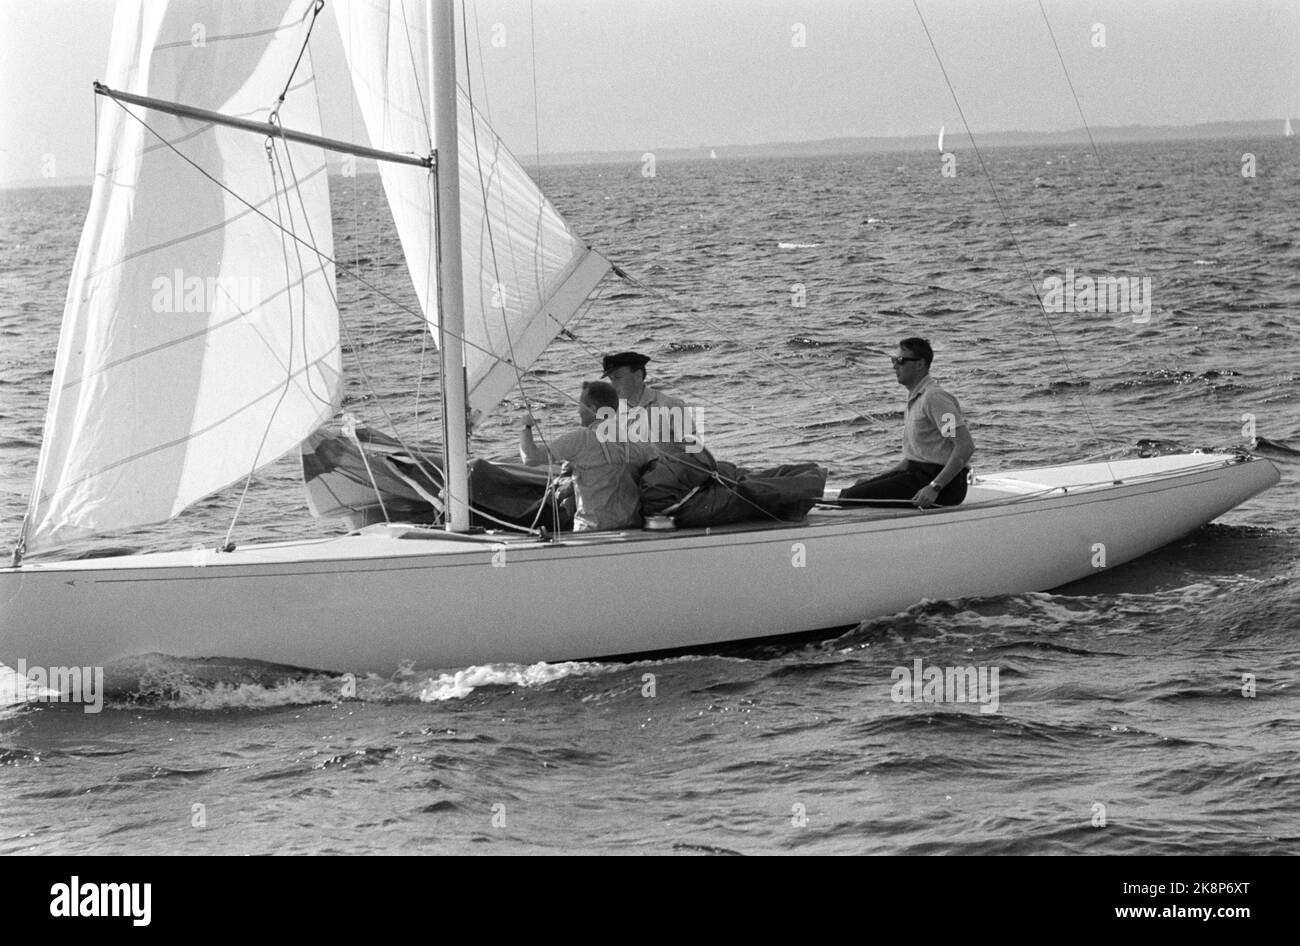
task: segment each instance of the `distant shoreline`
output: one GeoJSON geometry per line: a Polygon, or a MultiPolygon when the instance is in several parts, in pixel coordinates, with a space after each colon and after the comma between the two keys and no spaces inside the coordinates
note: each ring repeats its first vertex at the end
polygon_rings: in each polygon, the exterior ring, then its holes
{"type": "MultiPolygon", "coordinates": [[[[712,151],[718,159],[843,156],[878,153],[932,151],[938,147],[936,134],[899,137],[850,137],[798,142],[776,142],[746,145],[703,145],[693,148],[650,148],[631,150],[558,152],[541,156],[525,155],[518,157],[525,168],[541,163],[545,168],[569,165],[634,164],[641,162],[645,154],[652,153],[656,161],[709,160],[712,151]]],[[[1092,140],[1098,144],[1178,142],[1254,138],[1281,139],[1283,118],[1205,123],[1185,126],[1105,126],[1092,129],[1092,140]]],[[[1089,146],[1088,134],[1083,128],[1055,132],[1002,131],[976,135],[976,143],[982,148],[1053,146],[1089,146]]],[[[56,179],[32,178],[0,183],[0,189],[89,186],[94,180],[89,176],[56,179]]],[[[945,135],[947,150],[959,152],[970,147],[964,131],[954,127],[945,135]]],[[[375,173],[373,162],[358,162],[358,173],[375,173]]],[[[338,174],[337,165],[331,162],[331,174],[338,174]]]]}
{"type": "MultiPolygon", "coordinates": [[[[694,148],[649,148],[638,150],[561,152],[541,156],[542,165],[617,163],[639,163],[644,153],[653,153],[656,160],[708,159],[712,150],[718,159],[733,158],[829,156],[887,152],[932,151],[937,148],[937,129],[934,135],[916,135],[901,137],[849,137],[800,142],[782,142],[747,145],[704,145],[694,148]]],[[[1121,143],[1259,138],[1283,138],[1283,118],[1209,123],[1184,126],[1107,126],[1091,129],[1092,140],[1098,143],[1121,143]]],[[[975,135],[979,148],[1022,147],[1066,145],[1089,145],[1088,132],[1082,128],[1058,132],[1002,131],[975,135]]],[[[946,150],[957,151],[968,150],[970,145],[963,129],[952,127],[945,134],[946,150]]],[[[537,162],[536,156],[520,157],[525,166],[537,162]]]]}

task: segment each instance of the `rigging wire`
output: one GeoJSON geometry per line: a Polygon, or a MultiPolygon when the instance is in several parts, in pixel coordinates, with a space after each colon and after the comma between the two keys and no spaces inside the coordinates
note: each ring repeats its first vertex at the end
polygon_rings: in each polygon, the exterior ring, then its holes
{"type": "MultiPolygon", "coordinates": [[[[279,107],[284,104],[295,74],[307,50],[311,34],[317,19],[325,4],[325,0],[316,0],[311,10],[311,20],[308,25],[298,56],[293,66],[290,70],[284,87],[277,99],[277,103],[270,115],[274,121],[278,115],[279,107]]],[[[307,18],[305,13],[303,19],[307,18]]]]}
{"type": "MultiPolygon", "coordinates": [[[[469,116],[474,148],[474,158],[483,208],[483,224],[492,265],[494,292],[500,294],[501,323],[509,354],[508,362],[514,370],[516,382],[529,417],[533,419],[532,404],[524,383],[524,373],[519,366],[507,316],[509,302],[502,282],[493,226],[488,184],[483,171],[470,58],[468,20],[462,0],[460,19],[466,71],[466,96],[469,108],[469,116]]],[[[536,295],[540,301],[545,297],[542,273],[544,256],[541,249],[542,217],[546,202],[538,189],[537,238],[534,242],[533,270],[536,295]]],[[[516,259],[517,255],[513,253],[514,242],[509,222],[506,203],[502,199],[502,213],[505,218],[506,238],[512,251],[511,259],[516,259]]],[[[533,421],[543,448],[550,457],[550,449],[544,434],[533,421]]],[[[551,494],[553,485],[550,464],[547,464],[547,495],[551,494]]],[[[484,82],[485,117],[490,121],[490,103],[484,82]]],[[[483,55],[480,41],[478,49],[481,74],[483,55]]],[[[476,36],[482,36],[476,25],[476,36]]],[[[496,177],[495,162],[492,177],[496,177]]],[[[480,284],[480,312],[482,304],[480,284]]],[[[534,98],[536,88],[534,75],[534,98]]],[[[498,141],[494,154],[500,146],[498,141]]]]}
{"type": "Polygon", "coordinates": [[[1104,177],[1110,182],[1109,172],[1104,163],[1082,108],[1060,48],[1042,2],[1038,0],[1038,6],[1059,60],[1073,99],[1087,135],[1093,152],[1104,177]]]}
{"type": "MultiPolygon", "coordinates": [[[[279,149],[272,149],[281,180],[292,183],[294,193],[298,198],[299,206],[311,245],[316,246],[316,240],[311,224],[310,216],[301,192],[301,185],[292,161],[292,154],[287,139],[281,137],[290,174],[285,175],[284,168],[280,166],[279,149]]],[[[298,268],[300,290],[302,301],[304,330],[300,335],[304,364],[310,367],[306,326],[307,276],[302,256],[302,242],[294,240],[292,244],[298,268]]],[[[320,395],[315,389],[310,370],[306,375],[306,384],[311,395],[318,401],[329,406],[333,410],[337,408],[331,399],[320,395]]],[[[290,231],[295,232],[293,218],[293,206],[286,189],[285,201],[288,214],[290,231]]],[[[320,271],[328,288],[329,282],[328,271],[323,263],[320,271]]],[[[287,290],[292,298],[292,287],[287,290]]],[[[331,294],[337,310],[337,301],[331,294]]],[[[284,239],[282,232],[281,241],[283,247],[284,239]]],[[[323,186],[328,187],[328,181],[323,186]]]]}
{"type": "Polygon", "coordinates": [[[530,59],[532,90],[533,125],[534,131],[534,152],[538,189],[542,190],[542,169],[540,139],[540,123],[538,91],[534,5],[534,0],[529,0],[530,54],[530,59]]]}
{"type": "MultiPolygon", "coordinates": [[[[1076,91],[1062,52],[1056,38],[1049,19],[1041,0],[1038,0],[1038,6],[1059,61],[1066,81],[1098,166],[1106,183],[1111,184],[1115,183],[1110,170],[1103,159],[1076,91]]],[[[1131,237],[1126,235],[1123,239],[1135,254],[1139,251],[1131,237]]]]}
{"type": "MultiPolygon", "coordinates": [[[[292,293],[292,278],[285,239],[285,229],[280,226],[280,240],[285,273],[286,286],[290,287],[286,295],[286,304],[288,308],[289,354],[289,363],[286,368],[285,383],[269,416],[233,514],[221,549],[228,552],[234,549],[231,539],[264,447],[279,409],[283,403],[293,382],[295,324],[292,293]]],[[[277,222],[281,218],[280,205],[281,192],[274,153],[274,138],[267,138],[265,147],[271,179],[271,187],[275,203],[277,222]]],[[[278,125],[278,116],[273,113],[271,121],[278,125]]],[[[305,320],[305,291],[303,297],[303,316],[305,320]]],[[[304,371],[310,372],[311,364],[304,365],[304,371]]],[[[285,192],[286,204],[288,196],[285,192]]]]}
{"type": "Polygon", "coordinates": [[[342,434],[353,442],[360,457],[386,524],[392,524],[384,501],[382,492],[379,488],[370,464],[369,458],[357,432],[354,419],[351,414],[345,414],[341,430],[342,434]]]}
{"type": "MultiPolygon", "coordinates": [[[[462,0],[461,13],[462,41],[466,64],[466,96],[469,106],[470,127],[474,144],[475,164],[484,211],[483,226],[493,273],[494,291],[500,295],[501,322],[509,353],[508,361],[515,371],[516,381],[527,406],[528,398],[523,386],[523,373],[519,367],[508,320],[508,299],[501,278],[500,266],[490,208],[491,187],[488,181],[497,179],[498,157],[501,146],[499,140],[494,142],[493,153],[494,159],[489,178],[485,180],[478,134],[477,110],[469,53],[468,18],[465,13],[465,4],[462,0]]],[[[546,200],[538,189],[536,233],[533,250],[533,281],[537,299],[544,300],[545,287],[542,275],[544,268],[544,253],[541,245],[542,229],[542,215],[546,207],[546,200]]],[[[518,254],[514,252],[514,236],[510,225],[508,204],[502,198],[500,208],[505,226],[505,235],[511,259],[518,259],[518,254]]],[[[485,80],[483,84],[484,118],[491,125],[491,109],[487,86],[485,80]]],[[[481,75],[483,58],[481,31],[477,26],[477,8],[475,8],[477,47],[481,75]]]]}
{"type": "MultiPolygon", "coordinates": [[[[1077,380],[1081,380],[1070,364],[1056,331],[1047,315],[1043,300],[1008,213],[971,129],[921,10],[918,0],[911,0],[917,14],[951,97],[960,117],[997,207],[1035,297],[1038,313],[1042,316],[1067,372],[1077,380]]],[[[1085,401],[1080,394],[1078,400],[1086,421],[1095,439],[1100,442],[1101,438],[1085,401]]]]}

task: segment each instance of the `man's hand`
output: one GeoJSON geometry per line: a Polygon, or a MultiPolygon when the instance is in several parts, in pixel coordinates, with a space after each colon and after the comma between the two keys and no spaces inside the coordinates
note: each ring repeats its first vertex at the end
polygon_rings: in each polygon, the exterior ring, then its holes
{"type": "Polygon", "coordinates": [[[913,496],[911,501],[917,508],[924,509],[933,506],[937,500],[940,491],[932,483],[926,485],[913,496]]]}
{"type": "Polygon", "coordinates": [[[533,428],[536,424],[535,419],[530,412],[524,422],[520,432],[520,453],[522,464],[532,466],[546,462],[546,455],[540,451],[535,442],[533,434],[533,428]]]}

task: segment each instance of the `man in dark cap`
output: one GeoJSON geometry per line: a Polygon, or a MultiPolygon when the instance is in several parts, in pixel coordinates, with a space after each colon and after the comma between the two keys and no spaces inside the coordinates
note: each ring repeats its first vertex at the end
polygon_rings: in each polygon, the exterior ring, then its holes
{"type": "Polygon", "coordinates": [[[681,453],[685,448],[683,441],[686,436],[698,433],[694,412],[681,400],[647,385],[645,364],[650,360],[649,356],[635,352],[622,352],[604,356],[602,377],[607,377],[629,413],[628,429],[632,429],[637,420],[637,408],[642,409],[641,422],[646,424],[647,438],[657,444],[662,451],[681,453]]]}

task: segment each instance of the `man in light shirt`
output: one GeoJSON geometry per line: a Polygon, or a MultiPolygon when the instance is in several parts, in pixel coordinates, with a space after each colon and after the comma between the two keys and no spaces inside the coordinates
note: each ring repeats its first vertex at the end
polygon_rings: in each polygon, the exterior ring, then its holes
{"type": "Polygon", "coordinates": [[[575,531],[641,528],[642,524],[638,478],[643,469],[660,454],[657,445],[618,438],[616,424],[611,418],[617,412],[618,397],[613,387],[604,381],[584,382],[579,403],[580,426],[546,440],[541,447],[534,441],[532,417],[525,421],[520,440],[521,459],[526,465],[535,466],[564,461],[572,467],[577,506],[574,521],[575,531]]]}
{"type": "Polygon", "coordinates": [[[913,337],[900,341],[897,354],[890,357],[897,382],[907,387],[908,397],[904,413],[903,460],[883,474],[860,480],[839,494],[847,505],[873,505],[899,507],[908,503],[922,509],[936,505],[953,506],[960,504],[966,496],[968,470],[966,466],[975,448],[957,400],[928,375],[934,352],[926,339],[913,337]]]}

